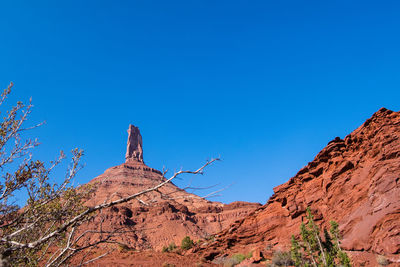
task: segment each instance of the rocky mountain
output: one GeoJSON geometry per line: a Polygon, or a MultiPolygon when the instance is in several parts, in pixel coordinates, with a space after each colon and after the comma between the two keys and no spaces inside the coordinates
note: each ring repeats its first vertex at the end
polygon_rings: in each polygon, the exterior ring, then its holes
{"type": "Polygon", "coordinates": [[[248,216],[234,223],[217,235],[214,242],[205,244],[198,253],[210,260],[228,254],[239,252],[258,251],[267,256],[278,250],[285,251],[290,250],[290,238],[292,234],[298,235],[301,222],[305,219],[306,208],[309,207],[315,216],[316,223],[322,228],[329,228],[329,221],[334,220],[339,223],[342,236],[342,248],[348,252],[355,266],[377,266],[376,258],[380,254],[395,266],[400,266],[400,113],[382,108],[363,124],[343,139],[336,137],[310,162],[286,183],[274,188],[274,193],[267,203],[248,216]]]}
{"type": "MultiPolygon", "coordinates": [[[[138,250],[151,249],[160,250],[172,242],[179,245],[184,236],[188,235],[194,240],[208,237],[224,229],[234,222],[248,215],[261,205],[257,203],[237,202],[229,204],[209,201],[196,195],[189,193],[170,182],[155,192],[150,193],[141,198],[103,211],[91,224],[95,228],[101,224],[103,229],[111,231],[117,229],[124,234],[116,236],[116,240],[123,243],[129,247],[138,250]]],[[[146,165],[143,160],[143,147],[141,134],[137,127],[130,125],[128,131],[128,142],[125,163],[108,169],[101,175],[92,180],[89,184],[94,185],[95,193],[86,203],[90,206],[130,195],[155,186],[165,180],[161,172],[146,165]]]]}

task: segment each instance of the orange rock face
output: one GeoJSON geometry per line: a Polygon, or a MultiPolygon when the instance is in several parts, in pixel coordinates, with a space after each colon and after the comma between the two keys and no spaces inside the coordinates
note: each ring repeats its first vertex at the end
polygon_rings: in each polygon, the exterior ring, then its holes
{"type": "MultiPolygon", "coordinates": [[[[178,188],[172,183],[168,183],[157,191],[153,192],[131,202],[113,207],[104,211],[90,223],[91,228],[97,228],[101,223],[104,230],[113,230],[118,229],[124,233],[113,239],[125,244],[129,247],[138,250],[151,249],[160,250],[172,242],[178,245],[185,236],[189,236],[194,240],[208,237],[222,230],[237,220],[241,219],[260,206],[258,203],[236,202],[229,204],[225,204],[217,202],[212,202],[178,188]]],[[[118,166],[107,169],[103,174],[89,182],[96,187],[93,197],[85,204],[92,206],[106,201],[119,199],[152,187],[166,180],[159,171],[145,165],[143,161],[142,139],[138,128],[131,125],[128,131],[129,135],[126,158],[126,162],[118,166]]]]}
{"type": "Polygon", "coordinates": [[[177,253],[165,253],[153,251],[114,251],[114,252],[90,264],[86,265],[92,267],[116,267],[114,266],[123,267],[133,267],[137,266],[142,267],[162,267],[166,266],[185,267],[197,266],[206,267],[217,267],[218,265],[207,262],[199,258],[194,255],[189,256],[176,254],[177,253]]]}
{"type": "Polygon", "coordinates": [[[267,203],[245,218],[233,224],[228,228],[216,236],[216,241],[204,248],[200,253],[210,259],[227,252],[246,251],[261,249],[265,254],[273,250],[288,250],[290,246],[290,236],[299,234],[299,227],[305,216],[306,207],[310,207],[315,217],[316,223],[323,227],[329,228],[329,221],[334,220],[339,223],[342,236],[342,248],[349,252],[356,267],[361,261],[368,266],[375,266],[377,254],[384,255],[387,259],[395,264],[400,264],[400,113],[381,109],[356,130],[343,139],[337,138],[330,142],[313,160],[286,183],[274,188],[274,194],[267,203]]]}

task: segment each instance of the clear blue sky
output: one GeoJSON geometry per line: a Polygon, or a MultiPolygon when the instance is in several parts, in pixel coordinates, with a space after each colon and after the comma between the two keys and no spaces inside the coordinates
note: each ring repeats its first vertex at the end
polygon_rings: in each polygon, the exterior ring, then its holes
{"type": "MultiPolygon", "coordinates": [[[[223,161],[212,166],[205,175],[196,180],[198,186],[220,183],[221,187],[234,183],[218,200],[225,202],[240,200],[265,202],[272,193],[272,188],[288,180],[334,137],[347,135],[382,106],[399,111],[400,87],[400,1],[394,1],[169,1],[12,1],[0,2],[0,85],[3,89],[11,80],[16,84],[10,101],[34,99],[35,108],[29,123],[47,121],[46,125],[30,133],[43,143],[34,155],[45,160],[53,159],[59,151],[79,147],[85,150],[85,166],[75,183],[85,183],[108,168],[124,162],[128,123],[140,127],[143,137],[145,162],[153,168],[195,168],[211,157],[221,155],[223,161]]],[[[177,181],[182,186],[186,181],[177,181]]]]}

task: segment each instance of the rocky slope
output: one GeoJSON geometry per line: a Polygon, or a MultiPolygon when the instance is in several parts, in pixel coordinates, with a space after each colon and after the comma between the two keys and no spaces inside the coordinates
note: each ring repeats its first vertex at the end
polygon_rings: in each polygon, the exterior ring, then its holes
{"type": "MultiPolygon", "coordinates": [[[[217,267],[221,265],[219,265],[204,261],[204,260],[194,255],[186,256],[188,255],[180,255],[176,253],[165,253],[154,251],[144,251],[116,250],[106,256],[84,266],[95,267],[117,267],[164,267],[195,267],[199,266],[204,267],[217,267]]],[[[106,251],[97,251],[100,254],[106,251]]],[[[79,266],[78,264],[72,266],[79,266]]]]}
{"type": "Polygon", "coordinates": [[[210,259],[229,253],[256,250],[261,251],[266,255],[278,250],[288,250],[290,246],[290,238],[292,234],[298,234],[300,224],[304,220],[306,207],[310,207],[315,216],[316,222],[322,227],[328,227],[329,221],[334,220],[338,222],[343,236],[342,247],[349,252],[355,266],[376,266],[376,258],[378,254],[383,255],[397,266],[400,262],[400,126],[400,113],[382,108],[361,126],[343,139],[337,137],[329,143],[313,160],[286,183],[274,188],[274,193],[267,203],[245,218],[233,224],[228,228],[216,236],[216,241],[203,247],[199,253],[210,259]]]}
{"type": "MultiPolygon", "coordinates": [[[[168,183],[157,192],[153,192],[131,202],[107,209],[90,224],[91,228],[98,229],[101,223],[102,229],[110,231],[117,230],[124,233],[116,236],[115,240],[124,243],[129,247],[137,250],[152,249],[158,250],[172,242],[179,245],[182,239],[187,235],[195,240],[208,237],[215,233],[224,229],[235,221],[241,219],[261,205],[256,203],[236,202],[229,204],[224,204],[217,202],[212,202],[189,193],[177,187],[172,183],[168,183]]],[[[90,206],[130,195],[137,192],[153,187],[165,180],[160,171],[156,170],[145,165],[143,159],[142,138],[137,127],[130,125],[128,132],[128,143],[125,163],[108,169],[89,183],[95,186],[95,193],[86,204],[90,206]]]]}

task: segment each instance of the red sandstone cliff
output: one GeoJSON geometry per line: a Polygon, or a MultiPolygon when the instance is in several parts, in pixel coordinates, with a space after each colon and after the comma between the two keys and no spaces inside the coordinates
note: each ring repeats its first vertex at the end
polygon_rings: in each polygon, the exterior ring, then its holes
{"type": "Polygon", "coordinates": [[[361,126],[343,139],[337,138],[330,142],[313,160],[286,183],[274,188],[274,193],[267,203],[245,218],[233,224],[227,229],[216,236],[216,242],[204,246],[200,253],[209,259],[237,251],[246,252],[256,249],[261,250],[264,254],[268,254],[275,250],[289,250],[291,234],[299,234],[299,226],[305,216],[306,207],[310,207],[315,216],[316,222],[323,227],[327,227],[330,220],[338,221],[343,236],[342,247],[349,252],[356,266],[376,266],[376,255],[383,255],[396,265],[400,265],[400,113],[382,108],[361,126]]]}
{"type": "MultiPolygon", "coordinates": [[[[114,239],[138,250],[149,249],[161,250],[162,247],[174,242],[179,245],[182,239],[187,235],[195,240],[207,237],[224,229],[232,223],[244,217],[261,205],[257,203],[237,202],[227,204],[212,202],[178,188],[172,183],[168,183],[157,191],[150,193],[138,200],[134,200],[128,203],[116,206],[106,210],[91,223],[92,228],[96,228],[104,218],[102,228],[106,230],[121,229],[125,234],[119,235],[114,239]]],[[[145,165],[143,158],[142,138],[137,127],[130,125],[128,132],[128,142],[125,163],[108,169],[101,175],[92,180],[90,184],[95,185],[95,192],[92,198],[87,202],[89,206],[124,197],[154,186],[165,180],[160,171],[156,170],[145,165]]]]}

